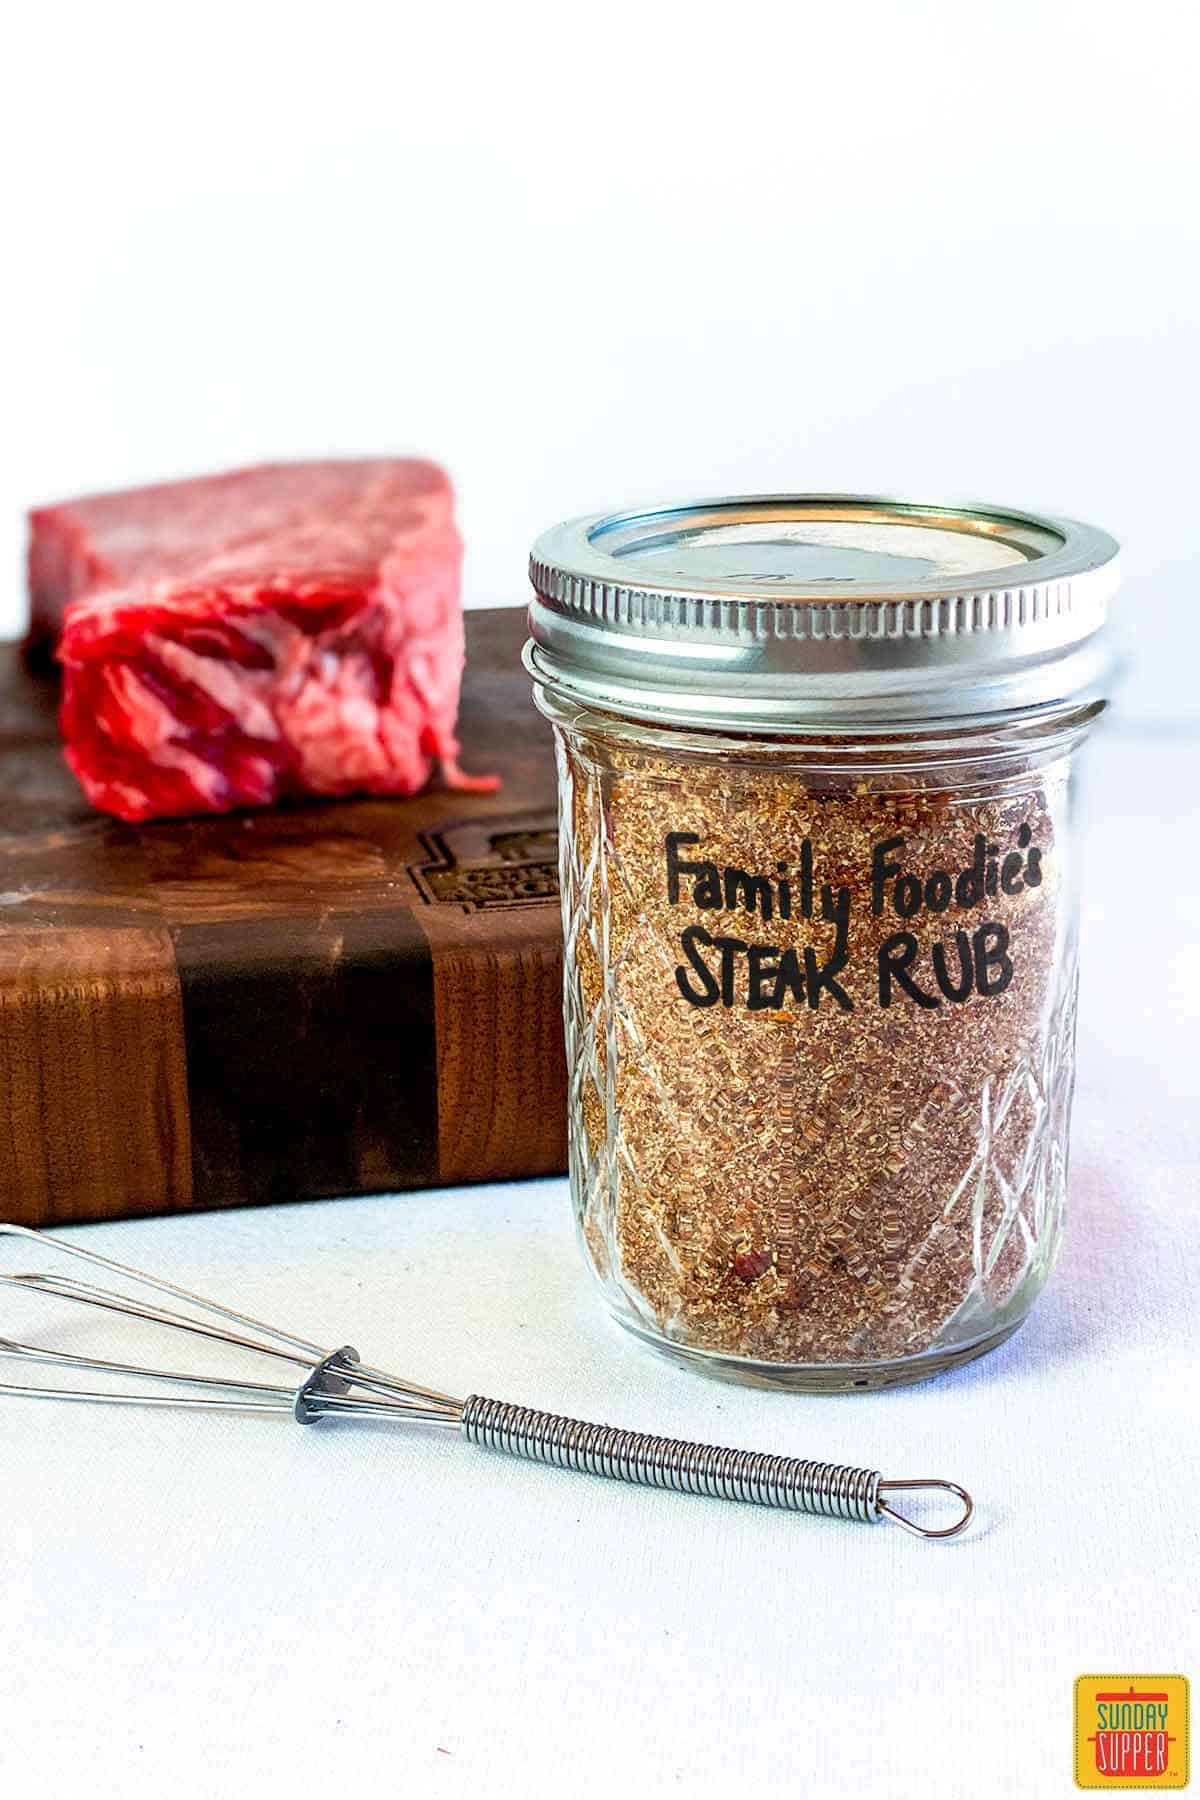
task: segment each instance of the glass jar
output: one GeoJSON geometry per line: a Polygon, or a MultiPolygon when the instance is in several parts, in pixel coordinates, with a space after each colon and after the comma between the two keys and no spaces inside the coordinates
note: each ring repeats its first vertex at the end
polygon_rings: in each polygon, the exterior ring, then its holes
{"type": "Polygon", "coordinates": [[[529,667],[558,744],[571,1190],[585,1254],[617,1319],[662,1351],[726,1377],[808,1390],[869,1389],[919,1379],[991,1349],[1020,1325],[1049,1273],[1060,1241],[1066,1185],[1077,977],[1076,751],[1103,707],[1109,662],[1103,630],[1117,547],[1105,534],[1060,519],[822,495],[722,501],[576,521],[547,534],[534,550],[529,667]]]}

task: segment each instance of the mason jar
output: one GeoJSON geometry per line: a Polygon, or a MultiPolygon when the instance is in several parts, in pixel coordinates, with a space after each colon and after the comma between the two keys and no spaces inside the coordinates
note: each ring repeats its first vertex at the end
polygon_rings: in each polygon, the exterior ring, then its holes
{"type": "Polygon", "coordinates": [[[533,549],[528,667],[558,748],[571,1193],[584,1254],[616,1319],[660,1351],[723,1377],[806,1390],[870,1389],[920,1379],[993,1349],[1022,1323],[1055,1262],[1066,1200],[1076,1007],[1078,882],[1077,753],[1104,706],[1110,661],[1103,628],[1118,548],[1105,533],[1061,518],[845,496],[728,498],[580,519],[548,531],[533,549]]]}

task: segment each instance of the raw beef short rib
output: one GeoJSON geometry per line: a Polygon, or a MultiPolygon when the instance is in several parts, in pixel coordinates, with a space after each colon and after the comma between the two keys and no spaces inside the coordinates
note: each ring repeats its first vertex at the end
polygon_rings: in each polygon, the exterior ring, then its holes
{"type": "Polygon", "coordinates": [[[434,464],[409,459],[276,464],[67,502],[32,513],[30,546],[31,646],[56,635],[65,677],[61,718],[67,760],[93,804],[128,821],[262,805],[295,795],[411,794],[423,786],[439,763],[452,784],[476,785],[458,773],[455,728],[464,650],[459,584],[461,556],[449,479],[434,464]]]}

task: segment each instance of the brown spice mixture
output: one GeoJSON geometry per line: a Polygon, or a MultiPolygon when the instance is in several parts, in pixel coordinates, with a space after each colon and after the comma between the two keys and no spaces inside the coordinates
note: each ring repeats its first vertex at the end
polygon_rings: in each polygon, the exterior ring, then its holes
{"type": "Polygon", "coordinates": [[[1074,954],[1060,954],[1053,813],[1065,793],[1066,765],[1003,780],[976,761],[952,790],[912,769],[830,773],[748,753],[735,761],[667,756],[574,732],[563,740],[569,956],[568,1045],[574,1098],[573,1181],[585,1239],[601,1277],[618,1287],[635,1318],[683,1345],[774,1363],[876,1362],[929,1349],[953,1318],[952,1343],[982,1336],[1025,1280],[1036,1289],[1055,1246],[1063,1191],[1073,1029],[1074,954]],[[701,911],[690,874],[668,896],[667,833],[695,834],[679,856],[769,876],[784,862],[795,879],[808,837],[816,883],[849,890],[848,961],[836,978],[854,1007],[843,1011],[832,992],[783,991],[783,1004],[748,1007],[746,957],[733,956],[734,1003],[688,1004],[676,969],[707,1000],[723,969],[719,950],[683,954],[680,933],[689,925],[784,951],[810,946],[822,965],[837,949],[837,925],[820,917],[754,916],[744,904],[701,911]],[[903,919],[889,901],[872,913],[872,849],[891,837],[905,840],[896,857],[905,872],[964,871],[973,861],[978,833],[1003,856],[1020,841],[1042,856],[1018,891],[903,919]],[[986,920],[1007,931],[1012,974],[1003,990],[922,1008],[893,978],[890,1006],[880,1005],[879,946],[908,928],[920,942],[911,977],[937,997],[930,947],[943,939],[948,978],[963,979],[955,932],[975,933],[986,920]]]}

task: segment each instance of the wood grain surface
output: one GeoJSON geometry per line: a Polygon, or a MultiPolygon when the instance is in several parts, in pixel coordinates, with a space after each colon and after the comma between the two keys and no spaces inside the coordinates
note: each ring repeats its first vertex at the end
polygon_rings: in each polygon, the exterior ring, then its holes
{"type": "Polygon", "coordinates": [[[29,675],[13,648],[0,649],[0,1178],[5,1216],[37,1224],[551,1173],[565,1166],[565,1083],[561,1039],[561,941],[554,869],[555,776],[548,729],[536,713],[519,659],[524,613],[507,609],[468,615],[468,663],[460,727],[465,767],[502,775],[501,791],[483,796],[433,790],[413,799],[316,803],[232,816],[128,826],[90,811],[60,758],[54,681],[29,675]]]}

